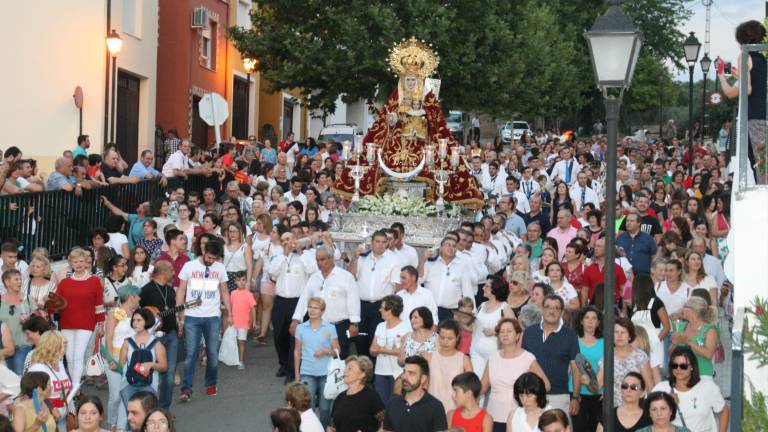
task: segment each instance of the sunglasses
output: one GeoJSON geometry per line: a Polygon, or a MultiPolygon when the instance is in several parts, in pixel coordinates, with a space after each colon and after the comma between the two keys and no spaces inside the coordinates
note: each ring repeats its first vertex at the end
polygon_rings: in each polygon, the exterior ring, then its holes
{"type": "Polygon", "coordinates": [[[620,386],[622,390],[626,390],[630,389],[634,391],[638,391],[642,389],[642,387],[638,384],[632,384],[622,383],[621,386],[620,386]]]}
{"type": "Polygon", "coordinates": [[[684,371],[689,369],[690,365],[686,363],[672,363],[670,366],[671,369],[675,370],[679,369],[684,371]]]}

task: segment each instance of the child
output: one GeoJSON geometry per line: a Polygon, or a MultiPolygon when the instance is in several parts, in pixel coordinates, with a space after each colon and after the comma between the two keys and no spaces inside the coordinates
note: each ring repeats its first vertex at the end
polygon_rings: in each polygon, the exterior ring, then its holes
{"type": "Polygon", "coordinates": [[[256,313],[256,301],[254,296],[247,288],[247,276],[245,271],[240,271],[235,274],[236,289],[231,294],[232,322],[237,334],[239,358],[240,362],[238,366],[238,370],[245,370],[244,359],[245,343],[247,339],[248,330],[255,327],[256,321],[255,317],[256,313]]]}
{"type": "Polygon", "coordinates": [[[453,390],[452,399],[456,405],[456,409],[447,412],[448,428],[458,428],[467,432],[490,432],[493,428],[493,420],[487,412],[479,406],[478,399],[481,388],[481,383],[479,378],[472,372],[466,372],[458,375],[453,379],[451,384],[453,390]]]}
{"type": "Polygon", "coordinates": [[[248,173],[248,164],[243,161],[239,160],[235,162],[237,170],[234,175],[235,180],[240,184],[249,185],[250,179],[248,173]]]}
{"type": "Polygon", "coordinates": [[[467,355],[469,355],[470,348],[472,340],[473,323],[475,318],[474,311],[474,304],[471,298],[467,297],[463,297],[459,302],[458,307],[458,311],[454,313],[454,318],[459,322],[461,329],[460,339],[459,343],[458,350],[467,355]]]}

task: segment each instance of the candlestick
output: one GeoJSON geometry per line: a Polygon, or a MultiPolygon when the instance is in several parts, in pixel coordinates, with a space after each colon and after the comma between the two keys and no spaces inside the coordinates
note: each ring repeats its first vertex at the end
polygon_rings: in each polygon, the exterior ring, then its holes
{"type": "Polygon", "coordinates": [[[369,164],[372,165],[375,161],[375,144],[371,142],[368,142],[366,146],[366,158],[369,164]]]}
{"type": "Polygon", "coordinates": [[[425,147],[425,154],[426,164],[431,168],[434,164],[435,160],[434,149],[434,145],[428,145],[426,146],[425,147]]]}
{"type": "Polygon", "coordinates": [[[448,140],[449,139],[441,138],[439,139],[438,140],[438,155],[440,160],[444,160],[447,156],[447,152],[448,140]]]}
{"type": "Polygon", "coordinates": [[[457,146],[452,146],[451,149],[451,153],[450,162],[451,168],[455,170],[459,165],[460,161],[459,151],[459,147],[457,146]]]}
{"type": "Polygon", "coordinates": [[[341,159],[345,162],[349,160],[350,156],[350,151],[352,144],[352,142],[348,140],[344,140],[346,141],[342,141],[342,150],[341,159]]]}

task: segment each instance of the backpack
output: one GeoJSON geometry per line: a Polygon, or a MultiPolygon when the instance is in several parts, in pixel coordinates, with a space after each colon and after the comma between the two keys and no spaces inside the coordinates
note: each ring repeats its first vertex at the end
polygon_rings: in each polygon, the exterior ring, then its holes
{"type": "Polygon", "coordinates": [[[153,351],[154,345],[159,341],[155,337],[149,344],[139,347],[133,338],[127,338],[126,340],[133,350],[125,374],[127,382],[131,385],[138,386],[147,386],[152,384],[152,370],[143,373],[138,370],[140,363],[154,362],[154,356],[153,351]]]}
{"type": "Polygon", "coordinates": [[[656,344],[661,342],[659,339],[660,330],[654,326],[651,316],[652,307],[656,299],[652,298],[649,302],[646,309],[642,310],[638,310],[633,312],[631,320],[635,326],[640,326],[644,328],[648,336],[650,346],[652,350],[656,344]]]}

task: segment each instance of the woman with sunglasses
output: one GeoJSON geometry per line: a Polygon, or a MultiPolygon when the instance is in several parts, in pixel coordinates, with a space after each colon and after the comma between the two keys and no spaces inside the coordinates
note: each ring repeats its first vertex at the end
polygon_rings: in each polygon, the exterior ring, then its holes
{"type": "MultiPolygon", "coordinates": [[[[615,432],[634,432],[642,428],[653,425],[650,417],[646,414],[641,405],[642,399],[645,393],[645,381],[640,373],[634,372],[629,372],[623,380],[620,386],[621,391],[622,405],[614,409],[616,421],[615,432]]],[[[604,430],[602,423],[597,425],[597,432],[603,432],[604,430]]]]}
{"type": "Polygon", "coordinates": [[[727,432],[730,413],[720,390],[713,380],[700,375],[698,363],[694,352],[687,346],[677,346],[670,355],[669,366],[670,374],[669,379],[658,384],[653,390],[671,393],[677,402],[679,411],[677,416],[672,423],[697,432],[727,432]],[[715,413],[719,413],[719,423],[716,419],[715,413]]]}
{"type": "Polygon", "coordinates": [[[6,366],[18,375],[22,375],[24,362],[27,355],[32,349],[32,345],[25,333],[22,326],[29,318],[31,313],[36,311],[37,305],[22,293],[22,275],[17,269],[3,271],[2,281],[6,288],[6,292],[0,298],[0,322],[4,323],[10,331],[14,347],[13,354],[6,358],[6,366]]]}

